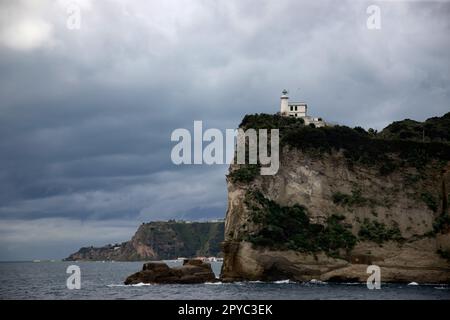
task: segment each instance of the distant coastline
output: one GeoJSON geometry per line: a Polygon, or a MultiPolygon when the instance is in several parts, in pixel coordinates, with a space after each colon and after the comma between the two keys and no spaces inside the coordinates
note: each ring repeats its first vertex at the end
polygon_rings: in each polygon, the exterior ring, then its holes
{"type": "Polygon", "coordinates": [[[110,244],[100,247],[84,247],[62,260],[67,261],[135,261],[158,260],[175,260],[181,257],[186,258],[198,258],[202,259],[222,257],[220,244],[224,239],[224,222],[220,220],[207,221],[203,222],[170,220],[165,222],[160,221],[141,224],[131,240],[116,244],[110,244]]]}

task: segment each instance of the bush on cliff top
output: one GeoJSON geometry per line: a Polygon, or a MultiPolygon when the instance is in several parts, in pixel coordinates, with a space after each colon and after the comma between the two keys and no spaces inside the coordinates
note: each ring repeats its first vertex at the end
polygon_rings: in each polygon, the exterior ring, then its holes
{"type": "Polygon", "coordinates": [[[291,128],[293,129],[303,127],[304,125],[304,121],[302,118],[288,117],[282,116],[278,114],[262,114],[255,114],[245,115],[239,127],[245,130],[252,128],[256,130],[261,129],[276,129],[285,128],[283,129],[291,128]]]}
{"type": "Polygon", "coordinates": [[[260,172],[260,166],[255,164],[247,164],[245,165],[241,165],[241,167],[231,172],[228,176],[231,180],[233,182],[237,182],[248,183],[252,181],[260,172]]]}
{"type": "MultiPolygon", "coordinates": [[[[428,130],[430,137],[424,144],[415,134],[413,138],[400,134],[405,126],[409,126],[410,122],[406,120],[402,122],[395,122],[383,130],[382,134],[377,134],[373,129],[368,132],[360,127],[351,128],[344,126],[338,126],[317,128],[304,125],[304,120],[300,118],[286,117],[280,115],[260,114],[245,115],[239,127],[245,130],[252,128],[256,130],[261,129],[280,129],[280,146],[288,146],[316,154],[329,153],[333,151],[342,151],[349,165],[359,164],[377,167],[381,175],[387,175],[393,172],[398,168],[404,166],[416,167],[420,172],[431,160],[439,160],[443,164],[450,159],[450,138],[445,125],[450,119],[450,112],[445,115],[429,119],[423,125],[428,130]],[[434,131],[429,128],[431,123],[437,126],[434,131]]],[[[260,173],[255,165],[244,165],[229,174],[231,181],[247,183],[252,181],[260,173]]]]}
{"type": "MultiPolygon", "coordinates": [[[[315,150],[321,152],[343,151],[344,155],[350,164],[355,163],[378,166],[380,174],[388,174],[394,171],[397,167],[407,165],[421,168],[433,159],[446,161],[450,160],[450,147],[449,143],[431,142],[425,143],[417,141],[402,140],[396,135],[373,135],[358,127],[354,129],[344,126],[339,126],[316,128],[304,125],[302,119],[264,114],[245,115],[240,125],[245,130],[250,128],[257,129],[263,128],[280,130],[280,146],[289,146],[306,151],[315,150]],[[392,158],[392,154],[398,155],[392,158]]],[[[450,117],[450,113],[440,118],[433,119],[446,119],[450,117]]]]}
{"type": "Polygon", "coordinates": [[[419,122],[408,119],[394,122],[386,127],[380,134],[383,137],[389,139],[397,139],[421,141],[430,142],[430,141],[441,142],[450,142],[450,112],[440,117],[435,117],[427,119],[425,122],[419,122]]]}

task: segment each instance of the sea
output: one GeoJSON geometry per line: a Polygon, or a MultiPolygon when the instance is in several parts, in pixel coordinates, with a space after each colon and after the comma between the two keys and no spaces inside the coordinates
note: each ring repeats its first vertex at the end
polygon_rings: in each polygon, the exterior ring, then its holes
{"type": "MultiPolygon", "coordinates": [[[[0,299],[102,299],[169,300],[190,299],[201,300],[216,299],[235,300],[258,299],[314,300],[318,299],[333,300],[347,299],[374,300],[382,299],[393,300],[398,299],[405,300],[450,300],[450,289],[449,285],[429,284],[381,284],[381,289],[375,290],[369,290],[365,284],[355,283],[330,283],[315,281],[296,283],[285,280],[273,282],[258,282],[210,283],[190,285],[149,285],[145,284],[125,285],[123,283],[127,276],[142,269],[143,262],[82,262],[45,261],[41,262],[0,262],[0,299]],[[66,282],[70,274],[65,272],[70,265],[75,265],[79,267],[81,272],[81,289],[68,289],[66,282]]],[[[218,278],[220,272],[221,262],[212,262],[212,268],[218,278]]],[[[171,266],[181,265],[181,261],[166,261],[171,266]]]]}

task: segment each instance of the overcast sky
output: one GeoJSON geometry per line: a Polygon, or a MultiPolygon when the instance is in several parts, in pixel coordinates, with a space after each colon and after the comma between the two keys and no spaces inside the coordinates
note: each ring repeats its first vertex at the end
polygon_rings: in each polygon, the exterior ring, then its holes
{"type": "Polygon", "coordinates": [[[171,148],[170,133],[177,128],[193,129],[193,120],[203,120],[205,128],[235,128],[246,113],[276,113],[279,108],[279,96],[283,88],[289,89],[291,99],[308,102],[310,114],[345,125],[380,129],[392,121],[407,118],[421,120],[448,112],[450,96],[450,6],[448,2],[282,1],[210,0],[194,1],[30,1],[3,0],[0,4],[0,260],[62,258],[82,246],[103,244],[128,240],[141,222],[171,218],[197,220],[224,217],[226,209],[226,166],[174,166],[170,159],[171,148]],[[369,30],[366,25],[368,5],[376,3],[381,8],[381,30],[369,30]],[[81,11],[81,29],[67,28],[68,4],[78,4],[81,11]]]}

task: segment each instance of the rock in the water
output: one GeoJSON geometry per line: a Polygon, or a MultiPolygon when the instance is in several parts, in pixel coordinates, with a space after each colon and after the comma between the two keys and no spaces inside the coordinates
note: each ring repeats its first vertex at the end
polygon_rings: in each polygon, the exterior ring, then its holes
{"type": "Polygon", "coordinates": [[[124,282],[126,285],[142,283],[159,284],[189,284],[211,282],[215,282],[217,280],[210,264],[197,259],[187,259],[183,261],[183,266],[171,268],[164,262],[149,262],[144,264],[142,271],[136,273],[129,276],[124,282]]]}

